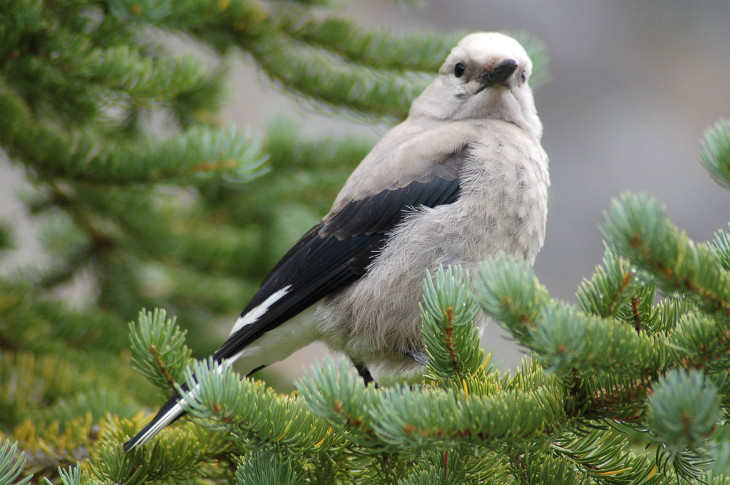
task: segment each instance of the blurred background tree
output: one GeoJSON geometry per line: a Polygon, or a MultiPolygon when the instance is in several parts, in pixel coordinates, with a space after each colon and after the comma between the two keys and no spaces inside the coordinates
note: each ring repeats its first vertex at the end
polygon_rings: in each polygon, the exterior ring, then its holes
{"type": "MultiPolygon", "coordinates": [[[[324,110],[374,122],[392,123],[405,116],[410,102],[426,84],[458,37],[425,33],[398,36],[382,31],[364,31],[348,20],[323,17],[320,10],[329,2],[186,1],[128,0],[43,2],[0,1],[0,153],[4,161],[22,169],[25,179],[21,199],[38,224],[43,257],[5,272],[0,283],[0,431],[23,437],[25,445],[43,447],[42,428],[83,418],[91,426],[107,411],[127,417],[143,404],[156,405],[154,392],[130,372],[126,324],[143,308],[161,307],[178,316],[196,356],[210,353],[223,339],[218,320],[230,323],[283,252],[322,215],[350,171],[368,151],[373,141],[351,137],[311,139],[301,134],[300,126],[286,120],[274,121],[264,134],[220,124],[216,113],[225,101],[223,87],[230,58],[246,53],[274,85],[324,110]],[[75,306],[65,303],[69,295],[77,293],[75,306]]],[[[57,451],[31,460],[28,469],[41,473],[83,456],[57,451]]],[[[11,255],[15,241],[13,225],[0,224],[0,252],[11,255]]]]}

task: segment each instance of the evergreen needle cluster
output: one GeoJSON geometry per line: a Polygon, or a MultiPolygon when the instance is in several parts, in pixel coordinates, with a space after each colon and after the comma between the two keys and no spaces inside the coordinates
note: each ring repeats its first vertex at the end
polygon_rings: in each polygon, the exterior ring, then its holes
{"type": "MultiPolygon", "coordinates": [[[[695,243],[668,220],[661,204],[645,196],[624,195],[612,203],[601,227],[607,243],[603,263],[577,290],[577,306],[553,300],[526,264],[502,258],[486,262],[475,275],[447,267],[425,278],[421,310],[428,362],[423,382],[398,382],[382,388],[365,387],[346,362],[329,360],[317,366],[288,395],[212,362],[194,360],[222,339],[210,329],[217,319],[235,315],[283,250],[321,214],[349,172],[371,147],[367,139],[307,139],[292,122],[276,121],[262,135],[217,124],[228,59],[243,52],[276,84],[310,106],[368,120],[393,122],[401,118],[461,33],[445,35],[364,30],[349,20],[326,15],[327,0],[254,1],[250,0],[68,0],[61,2],[0,0],[0,157],[22,169],[28,182],[22,199],[40,227],[45,260],[6,271],[0,278],[0,483],[384,483],[388,484],[455,483],[730,483],[730,378],[730,235],[721,229],[709,243],[695,243]],[[472,319],[481,310],[506,329],[533,357],[512,375],[496,372],[480,347],[472,319]],[[143,447],[125,455],[120,444],[136,432],[171,391],[183,385],[199,390],[185,401],[189,416],[143,447]],[[169,51],[170,37],[202,45],[216,62],[169,51]],[[59,295],[82,279],[91,288],[82,307],[70,308],[59,295]]],[[[730,122],[720,121],[705,134],[699,158],[716,180],[730,187],[730,122]]],[[[521,36],[536,66],[531,85],[547,79],[546,56],[540,42],[521,36]]],[[[10,257],[15,243],[12,226],[0,222],[0,255],[10,257]]]]}

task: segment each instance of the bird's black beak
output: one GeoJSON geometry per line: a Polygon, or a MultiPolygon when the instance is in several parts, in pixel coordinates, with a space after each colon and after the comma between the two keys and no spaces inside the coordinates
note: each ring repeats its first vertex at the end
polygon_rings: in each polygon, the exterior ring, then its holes
{"type": "Polygon", "coordinates": [[[506,59],[501,61],[489,70],[486,70],[480,77],[482,85],[477,92],[478,93],[491,86],[498,84],[504,84],[516,70],[518,66],[518,62],[513,59],[506,59]]]}

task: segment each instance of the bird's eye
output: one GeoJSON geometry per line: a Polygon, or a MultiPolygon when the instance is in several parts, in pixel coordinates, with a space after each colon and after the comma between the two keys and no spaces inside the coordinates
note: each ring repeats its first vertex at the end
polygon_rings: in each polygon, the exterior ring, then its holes
{"type": "Polygon", "coordinates": [[[455,77],[459,78],[460,77],[464,74],[465,70],[465,66],[461,63],[457,63],[454,68],[454,73],[455,77]]]}
{"type": "Polygon", "coordinates": [[[527,74],[526,70],[524,70],[521,72],[521,76],[522,82],[526,82],[527,80],[527,74]]]}

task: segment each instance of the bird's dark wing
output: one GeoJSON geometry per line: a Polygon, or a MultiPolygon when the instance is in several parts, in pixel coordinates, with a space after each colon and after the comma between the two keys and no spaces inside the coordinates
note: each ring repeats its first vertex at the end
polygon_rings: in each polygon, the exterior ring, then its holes
{"type": "Polygon", "coordinates": [[[256,294],[241,314],[241,318],[258,310],[256,319],[238,328],[214,355],[216,359],[230,358],[242,350],[247,344],[301,312],[325,296],[362,276],[387,239],[389,232],[401,219],[408,210],[421,206],[432,207],[453,202],[458,198],[460,190],[459,172],[469,152],[468,144],[407,186],[382,191],[369,197],[349,202],[336,214],[316,225],[302,237],[271,271],[256,294]],[[262,313],[260,306],[266,307],[262,313]]]}
{"type": "MultiPolygon", "coordinates": [[[[465,145],[462,149],[445,158],[416,180],[402,187],[394,188],[348,203],[337,213],[316,225],[301,238],[273,269],[242,313],[236,325],[237,329],[212,357],[220,361],[235,356],[254,340],[277,327],[330,293],[357,279],[365,273],[369,264],[386,241],[390,230],[397,224],[408,210],[421,206],[433,207],[451,203],[458,199],[460,191],[460,170],[469,152],[469,146],[465,145]]],[[[134,437],[124,444],[124,451],[128,452],[148,440],[169,424],[184,414],[180,394],[175,393],[160,410],[150,423],[134,437]]],[[[188,391],[187,386],[182,386],[183,393],[188,391]]]]}

